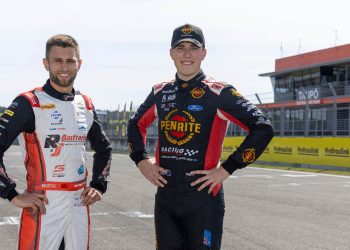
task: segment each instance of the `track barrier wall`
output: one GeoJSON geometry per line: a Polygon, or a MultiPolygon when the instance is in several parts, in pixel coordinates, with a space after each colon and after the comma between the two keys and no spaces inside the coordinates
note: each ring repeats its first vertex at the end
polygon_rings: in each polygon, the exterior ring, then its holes
{"type": "MultiPolygon", "coordinates": [[[[350,170],[350,138],[316,138],[294,137],[275,137],[270,143],[258,160],[259,161],[275,163],[284,163],[306,165],[331,166],[344,168],[344,170],[350,170]]],[[[226,137],[224,141],[224,146],[222,154],[222,159],[226,159],[241,143],[245,137],[226,137]]]]}

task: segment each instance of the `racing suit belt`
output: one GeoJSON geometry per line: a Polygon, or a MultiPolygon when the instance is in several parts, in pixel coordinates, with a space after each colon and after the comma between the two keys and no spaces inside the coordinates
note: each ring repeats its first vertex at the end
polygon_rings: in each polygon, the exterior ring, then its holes
{"type": "Polygon", "coordinates": [[[86,187],[86,178],[76,182],[52,182],[48,181],[44,182],[36,182],[32,184],[33,189],[31,190],[49,190],[68,191],[75,191],[80,189],[86,187]]]}

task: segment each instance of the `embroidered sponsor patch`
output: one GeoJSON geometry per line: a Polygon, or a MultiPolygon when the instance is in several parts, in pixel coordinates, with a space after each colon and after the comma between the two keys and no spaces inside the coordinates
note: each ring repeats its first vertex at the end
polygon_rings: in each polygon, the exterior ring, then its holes
{"type": "Polygon", "coordinates": [[[83,165],[81,165],[78,169],[78,174],[80,175],[84,173],[85,171],[85,169],[83,165]]]}
{"type": "Polygon", "coordinates": [[[14,112],[10,110],[6,110],[5,109],[4,114],[6,114],[12,117],[14,114],[14,112]]]}
{"type": "Polygon", "coordinates": [[[235,89],[231,89],[231,92],[233,96],[242,97],[242,95],[235,89]]]}
{"type": "Polygon", "coordinates": [[[195,87],[197,88],[195,88],[190,92],[192,96],[192,97],[197,99],[202,97],[205,93],[205,91],[201,88],[195,87]]]}
{"type": "Polygon", "coordinates": [[[18,103],[16,102],[12,102],[12,104],[8,107],[14,109],[18,106],[18,103]]]}
{"type": "Polygon", "coordinates": [[[161,174],[161,175],[166,176],[171,176],[171,170],[167,169],[166,168],[166,172],[162,173],[161,174]]]}
{"type": "Polygon", "coordinates": [[[244,164],[245,163],[251,163],[255,161],[256,154],[255,153],[255,149],[253,148],[249,148],[251,149],[247,149],[243,152],[242,156],[244,164]]]}
{"type": "Polygon", "coordinates": [[[187,83],[182,83],[181,86],[182,88],[186,88],[190,85],[187,83]]]}
{"type": "Polygon", "coordinates": [[[193,31],[192,27],[191,27],[187,25],[188,26],[183,27],[181,30],[181,32],[185,34],[189,34],[193,32],[193,31]]]}
{"type": "Polygon", "coordinates": [[[64,177],[65,175],[65,165],[58,165],[56,166],[55,166],[52,176],[55,177],[64,177]]]}
{"type": "Polygon", "coordinates": [[[181,112],[175,109],[168,113],[164,120],[160,121],[160,130],[164,133],[167,140],[173,144],[180,146],[185,144],[192,139],[195,134],[199,134],[201,130],[201,124],[197,122],[193,116],[189,112],[182,110],[181,112]]]}
{"type": "Polygon", "coordinates": [[[211,247],[212,245],[212,236],[211,231],[210,231],[206,229],[204,229],[203,236],[203,244],[206,246],[211,247]]]}
{"type": "Polygon", "coordinates": [[[203,110],[203,107],[199,105],[190,105],[186,108],[188,108],[188,110],[193,111],[198,111],[196,112],[201,111],[203,110]]]}
{"type": "Polygon", "coordinates": [[[53,104],[44,104],[40,105],[40,108],[43,109],[52,109],[56,107],[55,104],[51,103],[53,104]]]}

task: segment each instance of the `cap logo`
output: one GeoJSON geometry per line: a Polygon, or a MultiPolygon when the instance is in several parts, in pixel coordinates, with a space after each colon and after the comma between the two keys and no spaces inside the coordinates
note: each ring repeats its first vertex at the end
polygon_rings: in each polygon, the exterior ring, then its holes
{"type": "Polygon", "coordinates": [[[186,26],[182,28],[181,31],[181,32],[185,34],[189,34],[193,32],[193,30],[190,26],[186,26]]]}

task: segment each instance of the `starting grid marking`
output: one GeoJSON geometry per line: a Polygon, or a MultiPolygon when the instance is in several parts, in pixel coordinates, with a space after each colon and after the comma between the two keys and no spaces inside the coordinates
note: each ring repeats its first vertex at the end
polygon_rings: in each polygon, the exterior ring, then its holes
{"type": "MultiPolygon", "coordinates": [[[[274,179],[275,177],[271,175],[261,174],[262,175],[256,174],[254,175],[247,175],[231,176],[228,178],[234,178],[232,179],[239,178],[257,178],[270,179],[274,179]]],[[[302,175],[294,174],[280,174],[282,175],[277,175],[280,176],[284,177],[297,178],[318,177],[321,175],[313,174],[306,174],[302,175]]]]}
{"type": "MultiPolygon", "coordinates": [[[[91,216],[103,216],[117,214],[126,216],[132,218],[152,218],[155,216],[152,214],[146,214],[139,211],[128,211],[126,212],[118,211],[116,212],[104,212],[90,213],[91,216]]],[[[9,225],[18,225],[19,223],[19,217],[0,217],[0,226],[9,225]]],[[[123,229],[121,228],[113,228],[117,230],[123,229]]],[[[104,230],[106,229],[102,229],[100,230],[104,230]]]]}
{"type": "Polygon", "coordinates": [[[19,223],[19,217],[3,217],[1,218],[0,219],[0,226],[7,225],[18,225],[19,223]]]}
{"type": "MultiPolygon", "coordinates": [[[[290,178],[294,179],[299,178],[303,179],[307,178],[311,178],[327,176],[331,177],[340,178],[350,178],[350,176],[335,175],[318,173],[317,174],[313,173],[307,173],[299,171],[280,170],[274,169],[256,168],[248,167],[248,169],[255,170],[264,170],[269,171],[280,172],[280,174],[271,175],[267,174],[243,174],[235,176],[230,176],[229,179],[248,178],[272,179],[277,180],[277,179],[282,180],[287,180],[284,178],[290,178]]],[[[271,187],[294,187],[306,185],[324,185],[325,183],[326,182],[314,181],[312,182],[308,182],[298,183],[292,182],[281,184],[271,184],[267,186],[271,187]]],[[[350,188],[350,184],[349,180],[344,182],[340,182],[339,185],[340,186],[344,188],[350,188]]]]}

